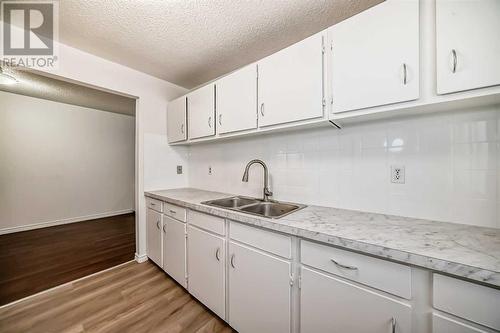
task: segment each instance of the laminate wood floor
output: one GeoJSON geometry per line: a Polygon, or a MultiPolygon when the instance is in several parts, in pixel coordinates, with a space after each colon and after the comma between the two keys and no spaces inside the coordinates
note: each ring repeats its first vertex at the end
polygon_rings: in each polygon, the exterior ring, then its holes
{"type": "Polygon", "coordinates": [[[234,332],[226,323],[207,309],[155,265],[149,262],[141,263],[132,262],[62,286],[11,305],[0,308],[0,332],[41,332],[45,333],[52,332],[130,332],[139,333],[144,332],[185,333],[234,332]]]}
{"type": "Polygon", "coordinates": [[[0,306],[50,288],[117,265],[132,260],[135,254],[135,213],[50,227],[15,233],[0,235],[0,306]]]}

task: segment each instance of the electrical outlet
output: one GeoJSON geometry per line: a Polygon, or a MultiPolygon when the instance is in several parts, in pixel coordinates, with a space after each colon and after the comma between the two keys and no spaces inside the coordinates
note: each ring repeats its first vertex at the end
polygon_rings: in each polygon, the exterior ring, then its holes
{"type": "Polygon", "coordinates": [[[212,175],[212,168],[210,165],[208,168],[208,175],[212,175]]]}
{"type": "Polygon", "coordinates": [[[183,173],[182,169],[182,165],[178,165],[177,168],[177,174],[182,174],[183,173]]]}
{"type": "Polygon", "coordinates": [[[405,183],[405,167],[403,166],[398,165],[394,165],[392,166],[391,167],[391,181],[392,183],[403,184],[405,183]]]}

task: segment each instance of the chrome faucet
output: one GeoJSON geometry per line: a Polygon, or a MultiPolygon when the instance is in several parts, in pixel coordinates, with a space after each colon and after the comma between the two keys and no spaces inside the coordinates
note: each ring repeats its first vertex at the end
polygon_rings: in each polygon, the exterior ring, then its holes
{"type": "Polygon", "coordinates": [[[259,164],[263,167],[264,171],[264,180],[263,199],[265,202],[269,201],[269,197],[273,195],[273,193],[269,190],[269,186],[268,184],[269,178],[268,169],[266,165],[262,160],[258,159],[254,159],[249,162],[246,166],[242,179],[243,182],[248,182],[249,170],[250,166],[254,164],[259,164]]]}

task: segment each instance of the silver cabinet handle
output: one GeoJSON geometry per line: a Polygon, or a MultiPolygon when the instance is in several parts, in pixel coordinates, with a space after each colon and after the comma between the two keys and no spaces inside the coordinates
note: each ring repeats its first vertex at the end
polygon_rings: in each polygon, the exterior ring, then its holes
{"type": "Polygon", "coordinates": [[[396,333],[396,319],[393,317],[391,321],[391,333],[396,333]]]}
{"type": "Polygon", "coordinates": [[[218,262],[219,260],[220,262],[220,248],[217,248],[215,255],[215,256],[218,262]]]}
{"type": "Polygon", "coordinates": [[[181,133],[184,134],[184,124],[181,124],[181,133]]]}
{"type": "Polygon", "coordinates": [[[152,206],[156,206],[156,204],[152,202],[149,204],[152,206]]]}
{"type": "Polygon", "coordinates": [[[404,62],[403,64],[403,84],[406,85],[407,83],[407,66],[404,62]]]}
{"type": "Polygon", "coordinates": [[[337,266],[341,268],[342,268],[350,270],[358,270],[358,268],[354,266],[350,266],[341,264],[333,259],[331,259],[331,263],[332,262],[337,266]]]}
{"type": "Polygon", "coordinates": [[[457,58],[457,54],[455,49],[452,49],[453,63],[452,73],[456,73],[458,59],[457,58]]]}
{"type": "Polygon", "coordinates": [[[260,110],[261,115],[264,116],[264,103],[261,103],[260,110]]]}
{"type": "Polygon", "coordinates": [[[166,229],[164,228],[166,228],[166,224],[164,224],[162,230],[163,228],[163,232],[166,233],[166,229]]]}
{"type": "Polygon", "coordinates": [[[234,262],[235,254],[233,254],[230,259],[230,263],[233,268],[235,268],[234,262]]]}
{"type": "Polygon", "coordinates": [[[211,128],[212,127],[211,122],[212,118],[213,117],[209,116],[208,121],[208,126],[211,128]]]}
{"type": "Polygon", "coordinates": [[[176,214],[176,211],[175,210],[171,210],[170,208],[169,212],[172,214],[176,214]]]}
{"type": "Polygon", "coordinates": [[[160,220],[158,220],[156,224],[157,228],[160,229],[160,220]]]}
{"type": "Polygon", "coordinates": [[[219,117],[219,125],[222,125],[222,114],[220,114],[219,117]]]}

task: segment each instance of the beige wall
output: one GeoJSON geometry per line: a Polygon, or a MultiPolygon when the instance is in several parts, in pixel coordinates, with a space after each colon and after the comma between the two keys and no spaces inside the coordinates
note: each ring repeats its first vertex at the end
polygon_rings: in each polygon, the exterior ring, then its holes
{"type": "Polygon", "coordinates": [[[0,231],[9,228],[11,232],[23,226],[49,222],[82,219],[134,209],[135,118],[131,116],[107,112],[4,92],[0,92],[0,231]]]}

